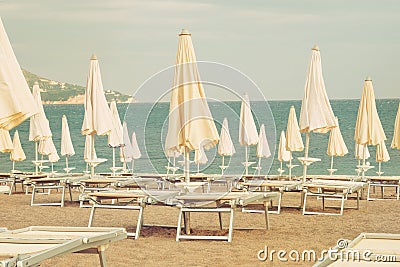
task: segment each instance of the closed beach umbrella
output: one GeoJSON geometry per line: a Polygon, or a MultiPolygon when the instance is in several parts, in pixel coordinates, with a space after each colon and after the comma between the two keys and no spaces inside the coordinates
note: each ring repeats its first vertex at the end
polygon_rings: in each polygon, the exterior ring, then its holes
{"type": "Polygon", "coordinates": [[[283,168],[283,162],[285,162],[291,160],[291,153],[286,148],[286,142],[285,131],[282,131],[280,137],[278,153],[278,159],[280,162],[280,167],[278,170],[279,174],[282,175],[284,171],[283,168]]]}
{"type": "Polygon", "coordinates": [[[190,33],[185,29],[179,35],[178,49],[176,59],[175,72],[171,95],[168,130],[165,144],[166,150],[173,150],[179,152],[184,149],[185,153],[185,178],[186,182],[190,181],[189,171],[190,167],[189,150],[199,150],[201,144],[207,149],[216,145],[219,139],[217,130],[208,105],[198,70],[197,63],[190,33]]]}
{"type": "Polygon", "coordinates": [[[124,169],[126,169],[126,164],[127,162],[131,162],[133,159],[134,152],[131,141],[129,137],[129,135],[126,122],[124,120],[123,125],[123,138],[124,146],[120,148],[120,158],[121,160],[124,164],[124,169]]]}
{"type": "Polygon", "coordinates": [[[253,163],[248,163],[248,146],[255,145],[258,143],[259,139],[258,133],[256,127],[253,116],[251,110],[248,94],[244,94],[242,98],[241,109],[240,114],[239,137],[239,141],[240,145],[245,146],[245,171],[248,176],[248,166],[253,163]]]}
{"type": "Polygon", "coordinates": [[[10,130],[21,123],[25,120],[38,112],[38,110],[23,74],[12,48],[6,32],[0,17],[0,56],[1,60],[0,69],[0,90],[1,94],[0,101],[0,127],[6,130],[10,130]]]}
{"type": "Polygon", "coordinates": [[[395,121],[394,129],[394,133],[391,145],[391,148],[395,149],[399,149],[400,151],[400,102],[399,105],[395,121]]]}
{"type": "Polygon", "coordinates": [[[51,137],[52,133],[50,129],[49,122],[44,111],[40,93],[40,88],[38,82],[35,83],[32,89],[32,94],[38,110],[38,113],[31,117],[30,120],[29,137],[29,141],[35,141],[35,174],[38,170],[38,143],[47,139],[51,137]]]}
{"type": "MultiPolygon", "coordinates": [[[[357,144],[366,146],[367,145],[377,145],[382,143],[386,138],[376,107],[375,98],[371,77],[367,77],[364,83],[363,91],[359,106],[357,119],[356,124],[354,137],[357,144]]],[[[362,172],[363,178],[365,173],[366,168],[365,163],[365,157],[363,160],[362,172]]]]}
{"type": "Polygon", "coordinates": [[[51,164],[52,173],[54,172],[53,167],[53,163],[58,161],[60,158],[56,149],[53,141],[51,137],[49,138],[40,140],[39,145],[39,152],[41,155],[45,155],[48,156],[48,159],[51,164]]]}
{"type": "Polygon", "coordinates": [[[112,148],[113,150],[113,165],[111,169],[113,172],[114,176],[115,172],[118,168],[116,168],[115,163],[115,148],[123,146],[123,139],[122,126],[119,115],[117,107],[116,102],[114,99],[110,104],[110,109],[112,117],[113,123],[113,127],[109,135],[108,136],[108,146],[112,148]]]}
{"type": "Polygon", "coordinates": [[[378,163],[378,171],[377,173],[379,176],[384,173],[381,170],[381,164],[382,162],[386,162],[390,160],[390,156],[387,149],[384,141],[381,142],[381,143],[377,145],[376,150],[376,160],[378,163]]]}
{"type": "Polygon", "coordinates": [[[86,135],[85,138],[84,155],[84,159],[87,163],[96,159],[97,159],[97,156],[94,145],[93,147],[92,144],[92,140],[93,136],[91,135],[86,135]]]}
{"type": "Polygon", "coordinates": [[[13,163],[13,167],[12,170],[15,170],[15,162],[19,162],[25,160],[26,158],[26,156],[23,150],[20,140],[18,130],[16,130],[14,134],[13,141],[13,149],[10,154],[10,159],[13,163]]]}
{"type": "Polygon", "coordinates": [[[202,147],[199,148],[201,149],[195,150],[195,154],[194,161],[196,165],[197,163],[197,173],[201,172],[200,171],[200,164],[206,164],[208,161],[207,155],[202,147]]]}
{"type": "Polygon", "coordinates": [[[141,154],[136,137],[136,133],[134,132],[133,131],[131,140],[132,150],[132,172],[134,168],[134,160],[141,158],[142,155],[141,154]]]}
{"type": "Polygon", "coordinates": [[[305,181],[307,172],[307,166],[316,160],[316,159],[309,158],[308,152],[309,152],[310,132],[321,133],[326,133],[335,126],[335,118],[327,95],[322,72],[322,68],[320,51],[318,46],[314,46],[312,49],[312,53],[305,86],[305,92],[302,101],[300,116],[300,131],[306,133],[306,138],[305,153],[302,161],[303,167],[303,181],[305,181]]]}
{"type": "Polygon", "coordinates": [[[228,122],[227,118],[224,118],[220,134],[220,139],[218,145],[218,154],[222,156],[222,165],[220,166],[223,174],[226,167],[224,161],[224,157],[227,156],[231,156],[235,153],[236,153],[230,134],[229,129],[228,122]]]}
{"type": "Polygon", "coordinates": [[[69,128],[67,118],[64,114],[62,117],[62,123],[61,142],[61,155],[66,157],[65,158],[66,162],[66,166],[65,171],[68,173],[70,169],[68,165],[68,158],[71,156],[75,155],[75,151],[72,142],[69,128]]]}
{"type": "Polygon", "coordinates": [[[0,128],[0,151],[1,153],[10,152],[13,150],[13,144],[8,130],[7,130],[0,128]]]}
{"type": "Polygon", "coordinates": [[[260,174],[261,166],[261,159],[263,158],[267,158],[271,156],[271,154],[267,139],[265,129],[265,127],[263,123],[260,128],[259,139],[259,141],[257,145],[256,155],[258,158],[258,165],[257,167],[258,175],[260,174]]]}
{"type": "Polygon", "coordinates": [[[288,164],[289,172],[289,179],[291,179],[292,172],[292,168],[295,167],[292,163],[292,152],[301,151],[305,148],[304,147],[302,139],[298,122],[294,106],[291,106],[289,113],[286,132],[286,149],[290,152],[289,165],[288,164]]]}
{"type": "MultiPolygon", "coordinates": [[[[91,141],[92,143],[92,147],[94,147],[94,139],[94,135],[105,135],[109,134],[113,127],[113,123],[111,113],[106,100],[104,93],[100,70],[99,63],[96,56],[92,55],[90,62],[89,74],[88,74],[86,86],[85,95],[84,107],[85,111],[84,118],[82,126],[81,131],[83,135],[92,135],[91,141]]],[[[88,161],[91,166],[91,177],[95,176],[94,175],[94,167],[100,162],[92,162],[88,161]]],[[[94,153],[94,148],[90,150],[94,153]]],[[[92,154],[92,159],[94,158],[92,154]]]]}
{"type": "Polygon", "coordinates": [[[333,167],[333,157],[336,156],[343,156],[347,154],[348,150],[344,141],[339,127],[338,119],[339,118],[335,117],[337,127],[332,128],[330,134],[328,143],[327,154],[332,157],[331,158],[331,165],[329,171],[331,175],[336,171],[333,167]]]}

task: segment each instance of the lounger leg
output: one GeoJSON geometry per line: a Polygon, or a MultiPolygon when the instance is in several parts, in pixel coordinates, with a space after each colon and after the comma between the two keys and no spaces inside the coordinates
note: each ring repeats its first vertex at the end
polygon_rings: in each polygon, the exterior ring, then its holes
{"type": "Polygon", "coordinates": [[[304,197],[302,197],[303,203],[303,209],[302,213],[304,216],[306,209],[306,203],[307,197],[307,193],[303,193],[305,192],[301,193],[304,194],[304,197]]]}
{"type": "Polygon", "coordinates": [[[107,245],[105,246],[101,246],[97,248],[99,256],[100,264],[101,267],[106,267],[107,265],[106,257],[105,252],[105,251],[107,247],[107,245]]]}
{"type": "Polygon", "coordinates": [[[231,242],[232,241],[233,227],[234,213],[232,212],[234,212],[232,207],[231,206],[230,215],[229,231],[228,234],[228,242],[231,242]]]}
{"type": "Polygon", "coordinates": [[[369,181],[368,184],[367,197],[367,201],[370,200],[370,194],[371,184],[369,181]]]}
{"type": "Polygon", "coordinates": [[[325,209],[325,198],[326,197],[322,196],[322,207],[324,211],[325,209]]]}
{"type": "Polygon", "coordinates": [[[94,203],[91,209],[90,217],[89,218],[88,227],[91,227],[92,225],[92,224],[94,217],[95,209],[95,205],[94,203]]]}
{"type": "Polygon", "coordinates": [[[396,192],[397,194],[396,199],[399,200],[400,189],[400,185],[399,184],[396,188],[396,192]]]}
{"type": "Polygon", "coordinates": [[[264,202],[265,212],[263,213],[265,213],[266,229],[269,230],[270,228],[269,222],[268,207],[268,202],[264,202]]]}
{"type": "MultiPolygon", "coordinates": [[[[224,229],[223,228],[222,220],[222,216],[221,212],[218,212],[219,220],[220,230],[224,229]]],[[[220,204],[220,201],[216,201],[217,206],[221,205],[220,204]]]]}
{"type": "Polygon", "coordinates": [[[185,212],[184,211],[185,231],[188,236],[191,232],[190,223],[190,212],[185,212]]]}
{"type": "Polygon", "coordinates": [[[143,208],[144,207],[140,206],[138,219],[135,235],[135,239],[138,239],[140,234],[141,227],[143,223],[143,208]]]}
{"type": "Polygon", "coordinates": [[[360,202],[360,191],[357,191],[357,210],[359,210],[360,202]]]}
{"type": "Polygon", "coordinates": [[[178,218],[177,232],[176,237],[176,241],[179,241],[179,238],[181,234],[181,226],[183,214],[182,207],[181,207],[178,218]]]}
{"type": "Polygon", "coordinates": [[[36,191],[35,186],[33,186],[31,198],[31,206],[33,206],[35,194],[36,191]]]}
{"type": "Polygon", "coordinates": [[[65,186],[63,186],[62,189],[62,194],[61,203],[61,207],[64,207],[65,193],[65,186]]]}
{"type": "Polygon", "coordinates": [[[70,199],[71,203],[73,201],[72,196],[72,192],[70,184],[68,187],[69,191],[70,199]]]}
{"type": "Polygon", "coordinates": [[[282,194],[284,193],[280,192],[279,193],[278,204],[277,209],[277,213],[279,216],[281,207],[282,194]]]}
{"type": "Polygon", "coordinates": [[[343,215],[344,206],[345,196],[344,194],[342,197],[341,206],[340,215],[343,215]]]}

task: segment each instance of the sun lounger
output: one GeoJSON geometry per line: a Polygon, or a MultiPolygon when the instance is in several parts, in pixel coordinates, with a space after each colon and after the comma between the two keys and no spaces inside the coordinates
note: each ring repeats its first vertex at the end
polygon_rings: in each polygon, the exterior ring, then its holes
{"type": "Polygon", "coordinates": [[[351,175],[307,175],[307,179],[311,179],[326,180],[331,180],[346,181],[362,182],[362,178],[361,176],[351,175]]]}
{"type": "Polygon", "coordinates": [[[395,188],[396,192],[396,199],[399,200],[400,188],[400,176],[368,176],[366,178],[368,186],[367,196],[367,200],[377,200],[390,199],[394,199],[392,198],[385,198],[385,191],[384,191],[386,187],[390,187],[395,188]],[[377,198],[371,197],[370,192],[371,194],[371,189],[376,187],[380,187],[381,189],[381,198],[377,198]]]}
{"type": "Polygon", "coordinates": [[[308,214],[338,215],[343,215],[344,205],[345,200],[347,200],[349,195],[355,193],[356,195],[357,204],[356,209],[359,209],[360,194],[365,184],[361,182],[351,182],[331,180],[312,180],[302,184],[304,192],[303,211],[303,215],[308,214]],[[325,200],[337,200],[341,201],[340,209],[339,213],[326,212],[312,211],[307,211],[307,198],[311,196],[315,196],[318,198],[322,199],[322,209],[325,210],[325,200]]]}
{"type": "Polygon", "coordinates": [[[77,252],[84,252],[94,248],[99,255],[101,266],[107,266],[106,262],[105,251],[110,243],[126,238],[126,231],[122,228],[98,228],[76,227],[58,227],[33,226],[26,228],[0,232],[0,256],[5,257],[11,257],[0,261],[0,266],[8,267],[15,266],[37,266],[43,261],[47,259],[65,254],[77,252]]]}
{"type": "Polygon", "coordinates": [[[362,233],[352,241],[342,240],[342,242],[335,247],[337,251],[332,257],[327,256],[321,261],[316,263],[313,267],[342,266],[400,266],[400,235],[398,234],[362,233]]]}
{"type": "Polygon", "coordinates": [[[119,190],[115,191],[92,192],[86,195],[82,195],[81,198],[90,202],[91,206],[91,211],[89,219],[88,226],[91,227],[93,223],[95,212],[98,209],[111,209],[134,210],[139,211],[135,233],[128,233],[128,235],[137,239],[139,238],[141,228],[143,224],[143,215],[144,209],[147,204],[155,204],[163,202],[172,203],[172,198],[180,192],[178,191],[153,191],[131,190],[119,190]]]}
{"type": "Polygon", "coordinates": [[[241,208],[253,204],[263,204],[265,209],[265,217],[266,229],[269,229],[268,205],[270,200],[279,198],[279,193],[275,192],[232,192],[224,194],[216,193],[194,193],[176,196],[176,198],[180,203],[178,206],[180,210],[177,229],[176,241],[183,239],[200,239],[223,240],[230,242],[232,242],[234,209],[241,208]],[[206,235],[208,236],[190,235],[190,212],[201,212],[218,213],[219,217],[220,228],[222,229],[221,213],[229,213],[229,221],[228,234],[224,236],[206,235]],[[184,225],[186,234],[182,234],[182,219],[184,225]],[[214,202],[215,206],[205,205],[205,203],[210,204],[214,202]]]}

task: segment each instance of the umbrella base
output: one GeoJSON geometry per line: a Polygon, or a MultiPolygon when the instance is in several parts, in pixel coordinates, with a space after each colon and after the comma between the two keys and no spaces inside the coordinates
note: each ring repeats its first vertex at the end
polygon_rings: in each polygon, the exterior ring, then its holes
{"type": "Polygon", "coordinates": [[[302,164],[303,165],[309,166],[310,165],[313,163],[320,161],[322,160],[318,158],[306,157],[308,158],[304,157],[298,157],[298,159],[302,164]]]}

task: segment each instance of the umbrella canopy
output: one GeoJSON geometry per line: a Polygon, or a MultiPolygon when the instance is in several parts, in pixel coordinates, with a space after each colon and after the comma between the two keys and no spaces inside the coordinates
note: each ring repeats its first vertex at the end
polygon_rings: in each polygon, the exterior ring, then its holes
{"type": "Polygon", "coordinates": [[[62,123],[61,142],[61,155],[63,156],[67,156],[67,157],[75,155],[75,153],[71,138],[67,118],[64,114],[62,117],[62,123]]]}
{"type": "Polygon", "coordinates": [[[363,160],[364,158],[364,152],[365,154],[365,159],[367,159],[371,156],[370,155],[367,144],[366,146],[357,144],[355,144],[355,158],[358,160],[363,160]],[[364,151],[365,149],[365,153],[364,151]]]}
{"type": "Polygon", "coordinates": [[[322,133],[326,133],[331,129],[336,126],[335,122],[335,118],[327,95],[322,72],[322,68],[320,51],[318,46],[314,46],[312,49],[312,53],[305,86],[305,92],[302,100],[302,104],[300,114],[300,131],[306,133],[306,141],[304,158],[299,159],[303,165],[303,182],[306,178],[308,165],[321,159],[309,158],[308,152],[309,150],[310,132],[322,133]]]}
{"type": "Polygon", "coordinates": [[[260,128],[259,139],[259,141],[257,147],[256,156],[259,158],[267,158],[271,156],[271,154],[267,139],[265,129],[265,127],[263,123],[260,128]]]}
{"type": "Polygon", "coordinates": [[[113,123],[113,128],[112,128],[110,133],[108,136],[108,145],[111,147],[118,147],[123,146],[123,139],[122,126],[117,108],[116,102],[114,99],[110,104],[110,109],[112,117],[113,123]]]}
{"type": "Polygon", "coordinates": [[[176,59],[175,72],[171,95],[168,130],[165,143],[166,150],[174,150],[180,153],[184,147],[186,156],[185,163],[185,177],[187,182],[189,182],[189,151],[199,149],[201,143],[207,149],[216,145],[219,139],[217,130],[209,108],[199,74],[194,50],[190,33],[185,29],[179,35],[178,49],[176,59]]]}
{"type": "Polygon", "coordinates": [[[104,135],[109,134],[113,127],[114,126],[110,110],[107,103],[104,93],[99,64],[96,55],[92,55],[90,62],[89,74],[88,74],[86,86],[84,108],[85,110],[84,119],[81,130],[83,135],[94,134],[100,135],[104,135]]]}
{"type": "Polygon", "coordinates": [[[133,158],[135,152],[132,146],[131,140],[130,140],[126,122],[124,120],[123,125],[123,139],[124,145],[120,150],[120,156],[121,162],[131,162],[133,158]]]}
{"type": "Polygon", "coordinates": [[[5,129],[0,128],[0,152],[3,153],[8,152],[12,152],[13,148],[13,144],[8,130],[3,130],[5,129]]]}
{"type": "Polygon", "coordinates": [[[301,135],[295,110],[294,106],[291,106],[288,119],[286,133],[286,150],[293,152],[296,151],[301,151],[305,148],[304,147],[301,135]]]}
{"type": "Polygon", "coordinates": [[[17,162],[22,161],[26,159],[26,156],[21,145],[21,144],[18,131],[17,129],[14,134],[13,141],[13,145],[14,149],[11,151],[10,156],[10,160],[14,162],[17,162]]]}
{"type": "Polygon", "coordinates": [[[33,97],[39,112],[35,115],[30,118],[29,139],[29,141],[38,141],[44,139],[46,139],[52,136],[52,132],[51,132],[48,119],[46,117],[42,103],[40,92],[40,88],[38,82],[35,82],[34,87],[33,85],[32,91],[33,97]]]}
{"type": "Polygon", "coordinates": [[[134,131],[132,134],[132,139],[131,139],[132,141],[131,142],[133,151],[132,158],[135,159],[139,159],[141,156],[141,154],[136,137],[136,133],[134,131]]]}
{"type": "Polygon", "coordinates": [[[337,125],[337,127],[332,128],[330,134],[328,143],[327,154],[330,156],[343,156],[348,153],[348,150],[342,136],[339,126],[337,117],[335,118],[337,125]]]}
{"type": "Polygon", "coordinates": [[[45,139],[40,141],[39,146],[39,152],[40,154],[48,156],[50,162],[56,162],[60,159],[58,155],[58,153],[56,149],[53,141],[51,137],[47,139],[45,139]]]}
{"type": "Polygon", "coordinates": [[[286,149],[286,142],[285,133],[286,132],[282,131],[280,137],[279,145],[278,156],[278,160],[281,162],[285,161],[289,161],[291,157],[290,151],[286,149]]]}
{"type": "Polygon", "coordinates": [[[377,145],[376,152],[376,161],[380,163],[382,162],[386,162],[390,160],[390,156],[387,149],[384,141],[381,142],[381,143],[377,145]]]}
{"type": "Polygon", "coordinates": [[[363,91],[359,106],[357,119],[356,123],[355,134],[355,140],[357,144],[377,145],[386,140],[386,136],[383,129],[376,107],[374,91],[371,78],[367,77],[364,83],[363,91]]]}
{"type": "Polygon", "coordinates": [[[399,105],[396,117],[394,128],[394,133],[391,145],[391,148],[398,149],[400,150],[400,102],[399,105]]]}
{"type": "Polygon", "coordinates": [[[205,164],[209,161],[208,160],[207,156],[203,148],[201,148],[195,151],[195,153],[194,162],[199,165],[200,164],[205,164]]]}
{"type": "Polygon", "coordinates": [[[96,151],[95,150],[94,146],[92,146],[92,140],[93,136],[91,135],[86,135],[85,141],[84,154],[84,158],[85,162],[89,162],[94,160],[97,159],[96,151]]]}
{"type": "Polygon", "coordinates": [[[335,118],[327,95],[322,72],[322,68],[320,51],[318,46],[314,46],[312,49],[312,53],[305,86],[305,93],[303,97],[300,115],[300,128],[301,132],[308,132],[327,133],[331,128],[335,127],[335,118]]]}
{"type": "Polygon", "coordinates": [[[220,140],[218,146],[218,154],[222,156],[231,156],[236,152],[230,135],[229,129],[228,122],[227,118],[224,118],[223,123],[221,129],[220,136],[220,140]]]}
{"type": "Polygon", "coordinates": [[[240,113],[239,138],[239,141],[240,145],[244,146],[255,145],[259,142],[259,138],[255,123],[251,110],[248,94],[244,94],[242,98],[241,108],[240,113]]]}
{"type": "Polygon", "coordinates": [[[33,98],[14,53],[0,17],[0,56],[1,60],[0,69],[0,90],[1,94],[0,103],[0,127],[6,130],[10,130],[21,123],[25,120],[38,112],[37,106],[35,104],[33,98]]]}

